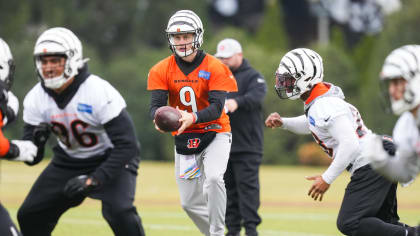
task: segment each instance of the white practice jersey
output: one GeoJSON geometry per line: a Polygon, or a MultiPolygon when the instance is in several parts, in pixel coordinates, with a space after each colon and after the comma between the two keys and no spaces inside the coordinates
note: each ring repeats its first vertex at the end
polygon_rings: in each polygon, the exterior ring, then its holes
{"type": "Polygon", "coordinates": [[[397,153],[396,155],[400,157],[399,161],[405,162],[404,166],[408,167],[403,170],[399,171],[404,172],[409,175],[414,179],[420,171],[420,135],[419,128],[416,123],[415,117],[413,116],[411,112],[406,112],[401,115],[396,124],[393,131],[393,137],[394,141],[397,146],[397,153]]]}
{"type": "Polygon", "coordinates": [[[52,131],[56,136],[60,146],[70,157],[81,159],[103,154],[105,151],[113,146],[104,129],[104,124],[117,117],[126,106],[124,99],[116,89],[106,81],[94,75],[90,75],[80,86],[78,90],[63,110],[59,108],[53,98],[48,95],[39,83],[27,94],[24,100],[23,118],[26,123],[36,126],[43,122],[49,123],[52,127],[52,131]]]}
{"type": "Polygon", "coordinates": [[[335,158],[336,151],[339,144],[331,135],[328,131],[328,127],[333,123],[338,116],[346,116],[352,124],[352,128],[359,138],[359,154],[355,155],[355,159],[350,162],[353,166],[350,171],[352,172],[362,166],[366,165],[369,162],[360,155],[362,147],[363,138],[366,134],[370,134],[371,132],[364,124],[359,112],[355,107],[339,97],[335,96],[321,96],[314,101],[309,110],[307,115],[307,119],[309,123],[309,128],[314,138],[317,142],[331,158],[335,158]]]}

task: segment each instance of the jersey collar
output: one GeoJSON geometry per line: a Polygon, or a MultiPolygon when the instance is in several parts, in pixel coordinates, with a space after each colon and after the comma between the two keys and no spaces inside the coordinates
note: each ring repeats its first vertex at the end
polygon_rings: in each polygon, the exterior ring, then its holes
{"type": "Polygon", "coordinates": [[[59,94],[50,89],[45,87],[43,83],[41,83],[41,85],[44,90],[47,94],[53,98],[57,105],[60,109],[64,109],[71,100],[76,93],[81,84],[90,76],[87,65],[84,66],[84,67],[80,69],[78,74],[75,78],[73,82],[63,91],[59,94]]]}

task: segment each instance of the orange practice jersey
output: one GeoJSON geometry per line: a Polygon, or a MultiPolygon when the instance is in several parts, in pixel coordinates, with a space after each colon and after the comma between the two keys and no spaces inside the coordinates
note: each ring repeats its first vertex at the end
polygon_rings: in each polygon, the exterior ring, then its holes
{"type": "MultiPolygon", "coordinates": [[[[237,91],[237,86],[236,81],[229,68],[222,63],[216,58],[207,53],[201,64],[187,76],[179,68],[176,63],[174,55],[169,56],[151,68],[149,72],[147,90],[167,90],[169,93],[169,105],[190,112],[197,112],[209,106],[208,95],[209,91],[220,91],[233,92],[237,91]]],[[[223,110],[221,115],[218,119],[204,123],[194,124],[187,128],[185,132],[205,132],[204,128],[212,124],[219,124],[222,128],[213,131],[220,132],[230,132],[230,125],[229,118],[223,110]]]]}

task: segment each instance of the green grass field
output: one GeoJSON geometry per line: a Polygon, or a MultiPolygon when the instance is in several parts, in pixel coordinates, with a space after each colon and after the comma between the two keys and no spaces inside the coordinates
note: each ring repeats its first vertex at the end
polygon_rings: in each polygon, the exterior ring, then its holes
{"type": "MultiPolygon", "coordinates": [[[[341,175],[333,184],[324,197],[323,202],[315,202],[310,198],[306,194],[312,184],[303,177],[320,173],[325,168],[319,168],[272,166],[261,166],[261,206],[260,211],[263,221],[259,228],[261,236],[281,235],[286,236],[323,236],[341,235],[334,225],[344,191],[345,186],[350,179],[347,173],[341,175]]],[[[142,162],[139,173],[135,205],[142,218],[147,236],[197,236],[201,235],[180,207],[178,192],[174,177],[173,163],[142,162]]],[[[16,216],[16,212],[33,183],[46,164],[46,161],[32,168],[20,163],[1,161],[0,199],[14,219],[16,216]]],[[[89,236],[93,235],[102,236],[109,236],[113,235],[101,214],[99,201],[87,199],[80,206],[70,210],[63,215],[52,235],[57,236],[89,236]]],[[[406,188],[399,188],[399,214],[403,222],[414,225],[420,221],[420,185],[418,181],[406,188]]]]}

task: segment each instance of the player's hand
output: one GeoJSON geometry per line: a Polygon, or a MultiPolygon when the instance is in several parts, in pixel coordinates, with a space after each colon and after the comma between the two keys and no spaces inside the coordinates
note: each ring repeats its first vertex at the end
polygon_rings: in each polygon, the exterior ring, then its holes
{"type": "Polygon", "coordinates": [[[176,108],[181,114],[181,118],[178,120],[183,124],[180,127],[177,131],[177,135],[179,135],[183,133],[185,129],[192,125],[194,121],[194,117],[193,113],[191,113],[181,110],[177,107],[176,108]]]}
{"type": "Polygon", "coordinates": [[[86,196],[94,190],[98,188],[99,187],[99,183],[93,176],[85,175],[82,175],[74,177],[72,179],[68,180],[63,190],[64,194],[68,197],[71,198],[81,196],[86,196]]]}
{"type": "Polygon", "coordinates": [[[316,201],[319,197],[319,201],[322,201],[324,193],[329,189],[330,184],[326,183],[323,179],[321,175],[318,175],[314,176],[304,177],[308,180],[313,180],[314,182],[310,189],[308,193],[308,195],[316,201]]]}
{"type": "Polygon", "coordinates": [[[15,158],[9,160],[15,161],[32,162],[33,162],[38,150],[37,146],[32,143],[34,142],[27,140],[11,140],[11,143],[17,146],[19,153],[15,158]]]}
{"type": "Polygon", "coordinates": [[[155,120],[153,120],[154,125],[156,130],[157,130],[162,133],[166,133],[164,131],[159,128],[155,122],[155,120]]]}
{"type": "Polygon", "coordinates": [[[44,147],[50,135],[51,131],[50,125],[48,123],[42,122],[44,123],[41,123],[33,129],[33,142],[39,147],[44,147]]]}
{"type": "Polygon", "coordinates": [[[266,126],[273,129],[277,127],[281,127],[283,124],[283,122],[281,117],[277,112],[273,112],[275,113],[272,113],[266,118],[265,123],[266,126]]]}
{"type": "Polygon", "coordinates": [[[227,110],[227,112],[232,113],[236,111],[238,107],[238,104],[235,99],[227,99],[225,102],[225,106],[227,110]]]}

